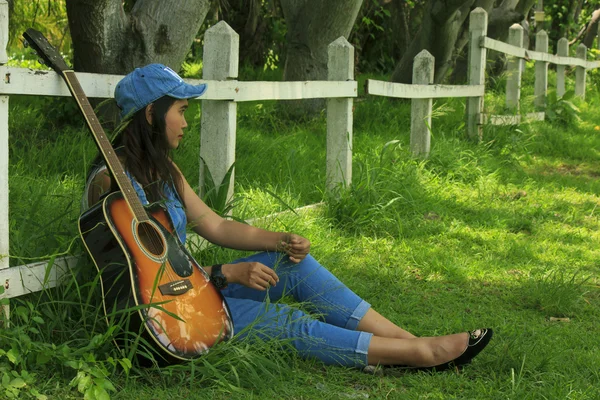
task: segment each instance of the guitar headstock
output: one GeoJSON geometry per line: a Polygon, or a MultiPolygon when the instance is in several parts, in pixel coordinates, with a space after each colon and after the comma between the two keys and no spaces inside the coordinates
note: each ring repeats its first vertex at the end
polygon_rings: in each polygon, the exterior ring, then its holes
{"type": "Polygon", "coordinates": [[[44,63],[61,75],[63,71],[73,69],[67,65],[67,64],[58,51],[47,40],[42,33],[32,28],[28,28],[23,34],[27,44],[33,48],[41,59],[43,59],[44,63]]]}

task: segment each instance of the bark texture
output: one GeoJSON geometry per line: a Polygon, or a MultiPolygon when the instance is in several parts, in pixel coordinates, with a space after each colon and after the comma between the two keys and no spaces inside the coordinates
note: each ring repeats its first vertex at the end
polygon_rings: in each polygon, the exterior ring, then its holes
{"type": "MultiPolygon", "coordinates": [[[[508,36],[508,29],[512,24],[521,22],[534,4],[536,0],[505,0],[500,2],[492,0],[429,0],[423,18],[420,31],[415,36],[408,50],[399,61],[395,69],[391,80],[395,82],[412,83],[412,67],[414,57],[425,48],[435,57],[435,84],[443,81],[452,69],[452,82],[466,82],[466,46],[468,42],[468,18],[471,11],[479,6],[487,11],[489,16],[488,25],[488,36],[505,42],[508,36]]],[[[490,52],[488,59],[495,60],[495,64],[504,65],[503,59],[499,59],[495,52],[490,52]]]]}
{"type": "MultiPolygon", "coordinates": [[[[362,4],[364,0],[281,0],[281,4],[288,30],[287,35],[287,42],[288,46],[284,68],[284,80],[289,81],[316,80],[327,80],[328,45],[341,36],[348,38],[362,4]]],[[[296,114],[313,113],[323,108],[324,104],[323,100],[307,100],[300,103],[294,102],[293,106],[288,108],[296,114]]]]}
{"type": "Polygon", "coordinates": [[[446,71],[463,25],[467,18],[475,0],[430,0],[426,7],[420,31],[413,40],[407,51],[397,65],[392,75],[392,82],[412,83],[413,58],[422,50],[428,50],[435,58],[435,72],[434,79],[437,84],[442,78],[441,73],[446,71]]]}
{"type": "Polygon", "coordinates": [[[66,4],[74,51],[74,66],[76,71],[116,74],[123,74],[139,66],[154,62],[162,63],[178,70],[209,9],[210,0],[137,0],[131,11],[126,13],[121,0],[67,0],[66,4]]]}

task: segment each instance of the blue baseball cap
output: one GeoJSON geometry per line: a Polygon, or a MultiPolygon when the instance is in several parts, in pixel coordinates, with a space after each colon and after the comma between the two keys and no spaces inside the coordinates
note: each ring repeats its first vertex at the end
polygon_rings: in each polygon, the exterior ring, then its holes
{"type": "Polygon", "coordinates": [[[122,79],[117,85],[115,89],[114,96],[118,106],[121,111],[121,118],[129,117],[135,113],[163,96],[167,95],[177,99],[187,99],[201,96],[206,90],[206,84],[201,84],[196,86],[188,84],[174,71],[170,68],[161,64],[150,64],[140,68],[137,68],[122,79]]]}

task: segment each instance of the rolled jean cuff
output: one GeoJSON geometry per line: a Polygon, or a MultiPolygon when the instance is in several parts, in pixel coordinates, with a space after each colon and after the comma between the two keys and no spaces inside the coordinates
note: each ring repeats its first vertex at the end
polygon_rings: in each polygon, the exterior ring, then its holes
{"type": "Polygon", "coordinates": [[[352,314],[349,318],[346,324],[345,328],[351,330],[356,330],[360,322],[366,313],[371,307],[369,303],[363,300],[359,304],[355,309],[352,314]]]}
{"type": "Polygon", "coordinates": [[[364,332],[360,332],[358,340],[356,347],[356,352],[359,358],[360,358],[360,362],[354,367],[363,368],[368,365],[368,350],[370,343],[371,339],[373,335],[372,333],[364,332]]]}

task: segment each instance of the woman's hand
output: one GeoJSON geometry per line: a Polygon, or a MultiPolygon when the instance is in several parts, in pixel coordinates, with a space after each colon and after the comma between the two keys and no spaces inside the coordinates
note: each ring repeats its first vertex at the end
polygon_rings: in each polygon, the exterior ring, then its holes
{"type": "Polygon", "coordinates": [[[229,283],[237,283],[253,289],[261,290],[265,290],[272,286],[275,286],[279,279],[274,270],[259,262],[242,262],[234,264],[224,264],[222,267],[222,272],[229,283]]]}
{"type": "Polygon", "coordinates": [[[306,256],[310,251],[310,245],[311,245],[309,240],[299,235],[291,233],[286,233],[280,243],[279,242],[278,250],[283,252],[287,254],[291,262],[297,263],[301,262],[306,256]]]}

